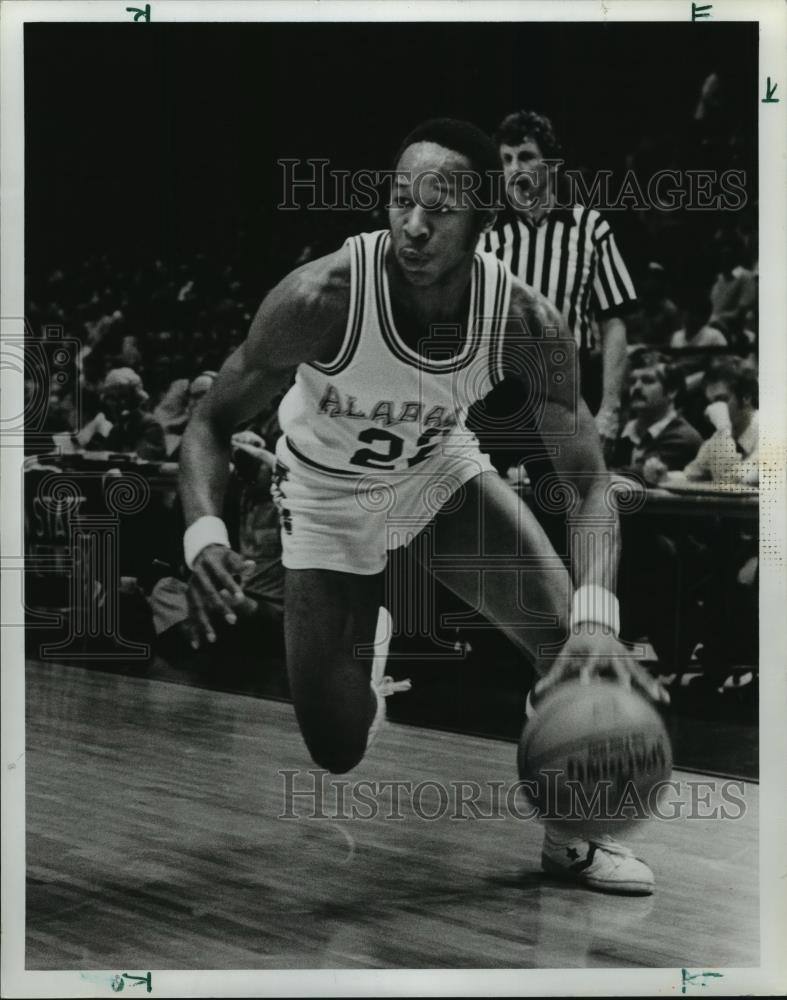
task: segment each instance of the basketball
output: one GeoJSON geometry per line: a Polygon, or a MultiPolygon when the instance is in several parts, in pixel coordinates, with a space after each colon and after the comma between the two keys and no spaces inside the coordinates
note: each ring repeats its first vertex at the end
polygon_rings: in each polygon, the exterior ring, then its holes
{"type": "Polygon", "coordinates": [[[575,822],[585,833],[611,833],[652,815],[672,770],[671,743],[660,714],[645,696],[614,681],[598,679],[588,684],[575,680],[561,683],[537,705],[534,717],[525,723],[518,750],[518,771],[528,798],[543,819],[575,822]]]}

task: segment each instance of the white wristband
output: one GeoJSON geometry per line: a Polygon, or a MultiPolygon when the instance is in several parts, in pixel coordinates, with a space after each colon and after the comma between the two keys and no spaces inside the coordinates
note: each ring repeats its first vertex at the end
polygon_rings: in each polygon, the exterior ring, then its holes
{"type": "Polygon", "coordinates": [[[202,550],[209,545],[216,544],[230,547],[229,536],[225,525],[220,517],[206,515],[199,518],[186,529],[183,541],[185,562],[188,569],[192,570],[194,561],[202,550]]]}
{"type": "Polygon", "coordinates": [[[594,584],[580,586],[574,593],[573,598],[570,624],[572,629],[583,623],[592,623],[602,626],[603,630],[611,631],[615,636],[619,633],[620,625],[619,603],[617,597],[610,591],[600,585],[594,584]]]}

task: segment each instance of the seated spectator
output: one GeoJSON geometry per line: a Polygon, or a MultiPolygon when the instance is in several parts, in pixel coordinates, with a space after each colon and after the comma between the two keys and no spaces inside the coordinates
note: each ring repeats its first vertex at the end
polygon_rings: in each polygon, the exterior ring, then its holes
{"type": "Polygon", "coordinates": [[[140,347],[138,337],[131,335],[125,335],[122,339],[120,351],[118,356],[121,366],[128,367],[138,371],[142,363],[142,353],[140,347]]]}
{"type": "Polygon", "coordinates": [[[63,432],[70,432],[74,429],[76,410],[76,404],[73,387],[69,382],[61,382],[56,375],[50,379],[49,393],[43,430],[54,433],[63,432]]]}
{"type": "MultiPolygon", "coordinates": [[[[631,418],[623,428],[616,443],[612,464],[617,467],[631,468],[641,473],[650,482],[651,470],[683,469],[695,456],[702,443],[701,435],[677,412],[676,402],[684,387],[683,376],[666,357],[654,351],[641,350],[630,355],[627,382],[627,394],[631,418]]],[[[652,481],[657,483],[661,473],[655,472],[652,481]]]]}
{"type": "Polygon", "coordinates": [[[661,478],[668,483],[685,480],[710,480],[715,482],[757,485],[759,481],[758,440],[758,380],[756,371],[750,366],[736,359],[720,360],[710,367],[703,380],[704,395],[708,402],[704,414],[716,429],[709,439],[703,443],[694,459],[680,472],[665,472],[661,478]]]}
{"type": "MultiPolygon", "coordinates": [[[[276,461],[272,449],[280,432],[275,413],[259,428],[265,432],[265,438],[251,430],[240,431],[232,437],[232,455],[233,469],[230,492],[239,490],[238,552],[248,560],[240,578],[245,598],[234,607],[238,621],[235,626],[217,625],[217,641],[213,656],[221,658],[229,651],[239,655],[244,651],[258,651],[263,642],[279,648],[283,640],[283,600],[284,572],[281,561],[281,546],[278,514],[270,494],[271,483],[276,461]]],[[[163,653],[175,662],[187,654],[186,630],[188,617],[187,584],[183,578],[170,576],[159,580],[153,589],[150,600],[155,630],[163,653]]]]}
{"type": "Polygon", "coordinates": [[[138,374],[129,368],[117,368],[109,371],[104,379],[100,393],[101,411],[74,436],[76,445],[83,449],[135,454],[142,460],[159,461],[165,458],[165,443],[163,429],[153,415],[144,410],[148,398],[138,374]]]}
{"type": "Polygon", "coordinates": [[[742,354],[745,355],[755,350],[758,340],[758,320],[757,309],[756,305],[746,311],[743,320],[742,341],[741,345],[742,349],[742,354]]]}
{"type": "Polygon", "coordinates": [[[696,457],[684,470],[686,477],[693,480],[710,479],[719,482],[738,483],[756,485],[759,480],[758,439],[758,378],[754,368],[732,361],[711,366],[703,382],[705,396],[709,404],[704,412],[716,429],[710,439],[704,443],[696,457]]]}
{"type": "Polygon", "coordinates": [[[216,371],[210,370],[202,372],[193,379],[189,386],[187,408],[187,417],[190,418],[197,404],[209,391],[218,375],[216,371]]]}
{"type": "Polygon", "coordinates": [[[667,295],[666,276],[663,266],[656,262],[650,262],[638,288],[640,294],[638,307],[628,314],[626,320],[626,331],[629,344],[663,346],[668,345],[672,336],[682,325],[679,309],[667,295]]]}
{"type": "Polygon", "coordinates": [[[155,403],[160,402],[171,384],[184,375],[176,372],[172,357],[167,351],[167,347],[156,352],[154,357],[148,359],[145,368],[146,376],[145,380],[151,396],[155,403]]]}
{"type": "Polygon", "coordinates": [[[235,434],[232,439],[234,473],[242,484],[239,506],[239,552],[253,561],[253,566],[245,577],[244,590],[257,604],[257,616],[264,624],[281,629],[283,620],[283,593],[284,575],[281,559],[281,544],[279,516],[271,497],[271,485],[276,462],[272,449],[280,433],[275,413],[260,429],[264,432],[264,437],[249,429],[235,434]]]}
{"type": "MultiPolygon", "coordinates": [[[[702,616],[699,625],[699,637],[704,650],[701,659],[706,681],[721,691],[731,669],[740,663],[757,663],[757,599],[758,545],[757,532],[742,526],[732,537],[714,518],[693,528],[689,539],[699,556],[696,568],[687,575],[700,582],[702,616]]],[[[738,358],[717,359],[705,374],[702,385],[704,396],[708,403],[705,414],[715,431],[683,471],[664,472],[661,482],[668,486],[694,480],[742,486],[758,485],[758,381],[755,369],[738,358]]],[[[685,550],[680,561],[687,566],[685,550]]]]}
{"type": "Polygon", "coordinates": [[[711,322],[709,316],[710,310],[708,301],[704,293],[693,291],[689,297],[684,314],[684,326],[675,332],[670,339],[669,346],[674,349],[725,347],[728,342],[721,330],[711,322]]]}
{"type": "Polygon", "coordinates": [[[717,242],[719,270],[710,293],[712,311],[708,321],[711,326],[717,326],[724,330],[734,339],[740,337],[743,331],[746,314],[753,308],[757,297],[757,286],[755,277],[752,271],[743,266],[745,251],[742,238],[736,233],[728,232],[720,235],[717,242]]]}
{"type": "Polygon", "coordinates": [[[188,419],[187,411],[189,383],[188,379],[183,378],[174,380],[166,391],[153,411],[154,416],[162,426],[165,436],[167,456],[171,457],[179,446],[182,434],[188,419]]]}
{"type": "MultiPolygon", "coordinates": [[[[662,671],[670,675],[688,658],[689,649],[696,632],[688,607],[684,607],[680,573],[691,563],[692,552],[671,538],[670,524],[651,519],[646,523],[622,519],[623,542],[620,569],[620,586],[627,599],[622,610],[622,635],[632,641],[646,635],[654,648],[662,671]]],[[[656,485],[668,471],[681,469],[695,457],[702,444],[702,437],[677,411],[685,387],[684,378],[678,367],[656,351],[639,350],[630,355],[627,382],[630,420],[624,427],[616,444],[615,464],[640,474],[650,485],[656,485]]]]}
{"type": "Polygon", "coordinates": [[[173,420],[170,426],[174,429],[167,435],[168,441],[168,454],[171,461],[178,461],[182,436],[186,426],[197,404],[207,394],[216,378],[218,373],[212,370],[208,370],[200,373],[189,383],[181,398],[183,409],[183,417],[177,422],[173,420]]]}

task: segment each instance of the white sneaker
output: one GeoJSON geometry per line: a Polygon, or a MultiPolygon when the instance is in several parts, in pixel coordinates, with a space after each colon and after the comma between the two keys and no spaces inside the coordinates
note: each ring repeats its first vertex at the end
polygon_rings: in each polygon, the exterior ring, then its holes
{"type": "Polygon", "coordinates": [[[591,840],[565,834],[548,824],[545,833],[541,861],[543,869],[549,873],[587,886],[600,892],[627,894],[652,894],[654,886],[654,876],[649,867],[642,861],[634,856],[630,849],[607,835],[601,835],[591,840]]]}
{"type": "Polygon", "coordinates": [[[380,607],[374,642],[375,652],[372,665],[371,686],[377,700],[377,709],[367,735],[367,749],[372,745],[386,719],[385,699],[391,695],[412,689],[410,679],[396,681],[388,675],[384,675],[392,629],[392,619],[386,608],[380,607]]]}

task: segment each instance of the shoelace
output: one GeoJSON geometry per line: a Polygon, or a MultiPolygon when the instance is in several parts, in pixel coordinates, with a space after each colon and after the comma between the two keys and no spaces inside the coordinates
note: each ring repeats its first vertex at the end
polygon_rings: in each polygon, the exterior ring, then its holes
{"type": "Polygon", "coordinates": [[[551,842],[554,846],[568,847],[573,843],[587,843],[606,853],[624,858],[630,857],[634,857],[633,853],[628,847],[612,838],[611,836],[604,834],[597,838],[573,838],[564,842],[557,841],[553,836],[549,838],[551,842]]]}
{"type": "Polygon", "coordinates": [[[388,697],[394,694],[410,690],[412,686],[410,679],[397,681],[389,675],[384,675],[376,686],[379,693],[384,697],[388,697]]]}
{"type": "Polygon", "coordinates": [[[608,835],[603,835],[598,839],[591,839],[589,842],[593,844],[598,848],[610,854],[617,855],[621,857],[634,857],[633,853],[630,848],[612,838],[608,835]]]}

